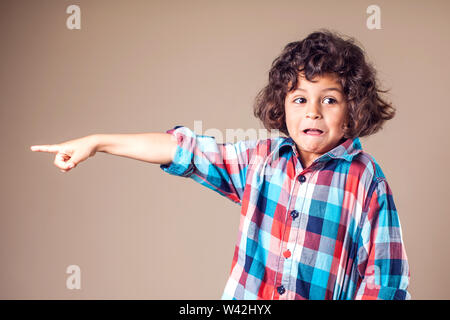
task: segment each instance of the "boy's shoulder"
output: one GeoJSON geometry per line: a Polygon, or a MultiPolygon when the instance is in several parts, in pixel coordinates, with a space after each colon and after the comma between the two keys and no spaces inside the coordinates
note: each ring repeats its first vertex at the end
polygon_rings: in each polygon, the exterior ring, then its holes
{"type": "Polygon", "coordinates": [[[295,142],[291,138],[282,136],[277,136],[275,137],[270,137],[262,139],[258,139],[256,143],[256,149],[258,155],[264,158],[269,157],[277,157],[281,156],[282,152],[290,148],[295,148],[295,142]]]}
{"type": "Polygon", "coordinates": [[[355,162],[360,164],[362,169],[366,171],[368,171],[367,172],[371,178],[371,180],[375,180],[386,179],[385,175],[381,167],[373,155],[364,150],[361,150],[353,159],[355,162]]]}

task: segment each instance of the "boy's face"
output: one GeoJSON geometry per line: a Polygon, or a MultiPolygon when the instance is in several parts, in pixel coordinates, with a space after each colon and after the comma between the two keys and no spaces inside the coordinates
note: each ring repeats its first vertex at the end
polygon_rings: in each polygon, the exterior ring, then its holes
{"type": "Polygon", "coordinates": [[[340,140],[344,135],[343,128],[347,118],[347,105],[343,91],[336,75],[332,74],[327,74],[322,77],[316,77],[311,82],[307,80],[300,73],[297,89],[287,94],[285,100],[286,125],[290,136],[295,142],[304,166],[307,167],[317,158],[337,146],[340,140]],[[306,129],[315,129],[319,129],[320,131],[306,129]]]}

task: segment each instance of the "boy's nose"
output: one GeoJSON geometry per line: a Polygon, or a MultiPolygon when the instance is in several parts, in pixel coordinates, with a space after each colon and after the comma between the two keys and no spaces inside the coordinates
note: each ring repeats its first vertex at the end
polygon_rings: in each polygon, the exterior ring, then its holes
{"type": "Polygon", "coordinates": [[[319,111],[315,108],[309,108],[306,113],[306,117],[312,119],[312,120],[319,119],[320,119],[321,115],[319,111]]]}
{"type": "Polygon", "coordinates": [[[320,119],[321,115],[317,113],[312,112],[308,112],[306,115],[307,118],[311,118],[313,120],[320,119]]]}
{"type": "Polygon", "coordinates": [[[322,116],[321,115],[319,111],[319,108],[316,103],[312,103],[308,105],[306,112],[306,117],[315,120],[313,119],[318,119],[322,116]]]}

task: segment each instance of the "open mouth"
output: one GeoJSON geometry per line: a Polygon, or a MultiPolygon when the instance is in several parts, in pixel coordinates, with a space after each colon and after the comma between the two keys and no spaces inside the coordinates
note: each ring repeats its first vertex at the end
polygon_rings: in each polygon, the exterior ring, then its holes
{"type": "Polygon", "coordinates": [[[323,131],[319,129],[313,128],[309,128],[302,131],[304,132],[304,133],[308,135],[314,136],[318,136],[324,133],[323,132],[323,131]]]}

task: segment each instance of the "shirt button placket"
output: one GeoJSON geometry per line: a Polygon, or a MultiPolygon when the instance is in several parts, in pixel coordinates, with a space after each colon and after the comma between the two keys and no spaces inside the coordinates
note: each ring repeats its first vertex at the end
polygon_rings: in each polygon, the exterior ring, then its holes
{"type": "MultiPolygon", "coordinates": [[[[299,217],[299,212],[295,209],[290,212],[290,215],[292,219],[292,223],[298,224],[300,220],[295,220],[299,217]]],[[[286,291],[285,286],[281,285],[277,287],[277,291],[281,297],[279,298],[284,299],[288,299],[288,297],[284,295],[286,291]]],[[[290,265],[293,261],[289,260],[292,255],[292,251],[288,248],[286,248],[286,249],[283,253],[284,258],[288,261],[289,261],[288,265],[290,265]]],[[[299,175],[297,179],[301,184],[305,182],[307,180],[305,175],[299,175]]],[[[290,235],[295,238],[296,238],[296,235],[290,235]]]]}
{"type": "MultiPolygon", "coordinates": [[[[288,298],[282,295],[284,295],[286,291],[285,286],[281,284],[280,285],[276,287],[278,294],[283,297],[280,299],[285,299],[288,298]]],[[[290,258],[292,254],[290,250],[286,248],[282,253],[285,259],[289,259],[290,258]]],[[[290,213],[290,215],[293,221],[299,216],[299,212],[296,210],[292,210],[290,213]]],[[[302,183],[306,181],[306,177],[303,175],[299,175],[298,178],[297,178],[300,183],[302,183]]],[[[289,279],[289,275],[285,275],[288,277],[289,279]]],[[[291,262],[292,263],[291,261],[289,264],[289,266],[291,262]]]]}

